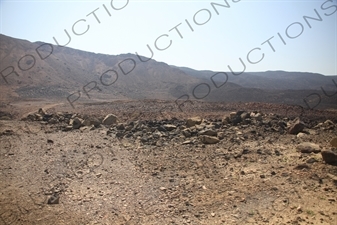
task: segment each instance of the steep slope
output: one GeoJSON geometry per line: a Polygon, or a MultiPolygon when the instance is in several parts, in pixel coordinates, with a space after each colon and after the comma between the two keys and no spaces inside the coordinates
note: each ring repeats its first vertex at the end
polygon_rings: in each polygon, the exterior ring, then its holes
{"type": "Polygon", "coordinates": [[[133,98],[173,98],[174,96],[187,91],[188,86],[198,82],[198,79],[192,77],[186,74],[177,68],[173,68],[166,64],[151,59],[147,62],[141,62],[137,56],[132,54],[115,55],[108,55],[91,53],[64,47],[60,47],[42,43],[31,43],[27,41],[14,39],[0,34],[1,44],[0,50],[1,64],[1,70],[4,76],[0,82],[1,87],[9,86],[17,92],[21,97],[64,97],[78,90],[82,92],[86,91],[97,98],[103,97],[118,98],[124,97],[133,98]],[[12,73],[11,65],[14,67],[19,76],[12,73]],[[178,84],[182,84],[180,88],[177,89],[178,84]],[[90,90],[94,87],[98,87],[94,90],[90,90]]]}

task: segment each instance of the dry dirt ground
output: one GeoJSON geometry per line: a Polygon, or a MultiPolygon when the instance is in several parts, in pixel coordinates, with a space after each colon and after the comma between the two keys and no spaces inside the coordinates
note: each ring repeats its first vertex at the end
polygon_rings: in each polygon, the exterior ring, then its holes
{"type": "Polygon", "coordinates": [[[119,119],[119,125],[103,126],[64,130],[65,124],[60,122],[52,124],[42,121],[25,121],[19,120],[32,112],[37,112],[39,104],[32,102],[23,102],[2,107],[2,112],[9,112],[0,119],[0,224],[122,224],[126,225],[147,224],[276,224],[337,224],[337,166],[325,163],[320,153],[300,153],[296,149],[299,143],[308,142],[318,144],[321,150],[331,150],[330,141],[337,136],[337,113],[333,110],[304,112],[301,116],[299,108],[287,108],[287,106],[253,103],[249,104],[225,104],[197,103],[185,107],[185,112],[168,108],[173,103],[164,101],[126,102],[117,101],[112,103],[86,104],[73,109],[54,102],[45,102],[47,113],[66,112],[74,116],[75,111],[79,116],[89,115],[100,120],[109,113],[115,114],[119,119]],[[261,112],[262,120],[250,124],[226,124],[221,120],[231,112],[240,110],[261,112]],[[306,125],[302,136],[290,135],[276,124],[290,122],[299,115],[306,125]],[[215,130],[221,138],[217,144],[204,144],[199,140],[200,132],[207,128],[215,130]],[[187,118],[199,115],[203,120],[201,125],[191,128],[191,137],[182,134],[187,118]],[[328,129],[316,125],[329,119],[335,124],[328,129]],[[177,126],[172,131],[166,131],[156,129],[167,124],[177,126]]]}

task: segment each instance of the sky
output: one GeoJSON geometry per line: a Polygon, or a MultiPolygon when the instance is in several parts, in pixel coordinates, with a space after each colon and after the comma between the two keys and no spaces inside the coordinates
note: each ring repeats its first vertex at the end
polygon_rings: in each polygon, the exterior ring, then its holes
{"type": "Polygon", "coordinates": [[[150,48],[153,52],[153,59],[171,65],[188,67],[199,70],[228,71],[242,71],[244,63],[247,72],[278,70],[320,73],[326,75],[337,75],[337,0],[290,1],[282,0],[227,0],[200,1],[190,0],[179,1],[175,0],[144,0],[70,1],[0,0],[0,33],[9,36],[34,42],[39,41],[60,45],[91,52],[113,55],[129,53],[151,57],[150,48]],[[67,36],[65,30],[70,34],[71,40],[67,36]]]}

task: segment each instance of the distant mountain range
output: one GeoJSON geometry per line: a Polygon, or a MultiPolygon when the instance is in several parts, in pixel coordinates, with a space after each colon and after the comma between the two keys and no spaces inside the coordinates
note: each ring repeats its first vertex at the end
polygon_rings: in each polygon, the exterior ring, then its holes
{"type": "MultiPolygon", "coordinates": [[[[121,99],[169,99],[174,100],[182,96],[188,95],[191,100],[235,102],[266,102],[292,104],[303,104],[303,98],[313,93],[317,93],[322,99],[321,107],[337,108],[337,94],[333,95],[337,90],[333,80],[337,83],[337,76],[325,76],[320,74],[297,72],[274,71],[260,72],[251,72],[236,76],[227,71],[228,79],[226,84],[220,87],[227,78],[223,73],[215,77],[216,71],[199,71],[184,67],[171,66],[165,63],[152,60],[145,62],[146,58],[131,54],[112,55],[98,54],[83,51],[39,42],[32,43],[28,41],[13,38],[0,34],[0,55],[1,63],[0,67],[1,75],[0,79],[1,101],[13,101],[17,99],[37,99],[41,98],[62,99],[66,102],[66,98],[73,93],[72,98],[79,97],[79,101],[95,101],[121,99]],[[321,87],[329,94],[334,96],[329,97],[324,94],[321,87]]],[[[308,101],[317,101],[312,97],[308,101]]]]}
{"type": "MultiPolygon", "coordinates": [[[[230,72],[226,72],[230,78],[229,79],[230,82],[237,84],[243,87],[273,90],[320,90],[323,86],[324,90],[328,90],[333,91],[337,89],[332,80],[334,79],[337,84],[337,76],[325,76],[321,74],[313,73],[299,72],[273,71],[269,71],[265,72],[250,72],[244,73],[238,76],[233,75],[232,76],[230,72]]],[[[194,70],[190,68],[184,67],[176,67],[188,74],[194,77],[201,78],[209,78],[217,72],[207,70],[201,71],[194,70]]]]}

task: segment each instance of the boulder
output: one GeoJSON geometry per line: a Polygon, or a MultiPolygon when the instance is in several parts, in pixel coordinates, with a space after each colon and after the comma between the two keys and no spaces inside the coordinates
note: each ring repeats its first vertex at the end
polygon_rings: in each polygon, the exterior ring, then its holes
{"type": "Polygon", "coordinates": [[[118,119],[117,116],[116,116],[113,114],[109,114],[103,119],[102,124],[105,125],[109,125],[116,124],[118,119]]]}
{"type": "Polygon", "coordinates": [[[211,136],[203,135],[201,136],[200,137],[200,141],[204,144],[215,144],[219,142],[220,141],[217,137],[211,136]]]}
{"type": "Polygon", "coordinates": [[[186,124],[187,127],[191,127],[196,125],[200,125],[202,121],[203,120],[199,117],[194,117],[187,119],[186,124]]]}
{"type": "Polygon", "coordinates": [[[304,142],[300,144],[295,148],[300,152],[303,153],[317,153],[321,152],[320,146],[316,144],[308,142],[304,142]]]}
{"type": "Polygon", "coordinates": [[[326,151],[322,151],[321,154],[324,161],[329,164],[337,164],[337,153],[332,151],[324,150],[326,151]]]}
{"type": "Polygon", "coordinates": [[[303,131],[303,130],[305,127],[304,123],[302,122],[298,119],[289,127],[288,132],[290,134],[296,135],[303,131]]]}

